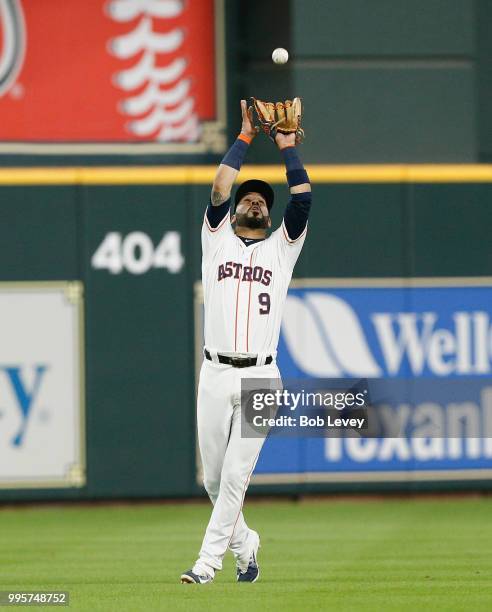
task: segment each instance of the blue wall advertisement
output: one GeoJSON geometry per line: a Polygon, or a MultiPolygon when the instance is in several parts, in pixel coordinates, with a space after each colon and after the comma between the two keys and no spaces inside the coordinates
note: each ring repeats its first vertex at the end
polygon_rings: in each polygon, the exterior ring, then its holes
{"type": "Polygon", "coordinates": [[[492,477],[492,384],[491,373],[492,351],[492,278],[427,278],[422,279],[306,279],[293,281],[287,297],[277,359],[282,378],[311,381],[318,379],[362,379],[405,390],[403,394],[396,392],[393,413],[397,412],[405,430],[419,430],[421,434],[377,437],[336,435],[316,436],[268,436],[251,482],[256,484],[337,482],[398,482],[484,480],[492,477]]]}

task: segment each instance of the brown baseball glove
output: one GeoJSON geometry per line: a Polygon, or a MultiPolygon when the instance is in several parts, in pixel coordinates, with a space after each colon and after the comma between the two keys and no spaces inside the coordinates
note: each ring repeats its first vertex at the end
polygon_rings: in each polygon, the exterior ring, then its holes
{"type": "Polygon", "coordinates": [[[285,134],[296,133],[296,143],[300,143],[304,138],[304,131],[301,127],[302,108],[301,99],[297,97],[292,100],[287,100],[284,102],[271,103],[273,102],[265,102],[255,98],[252,99],[255,110],[263,130],[271,140],[275,142],[275,137],[278,132],[285,134]]]}

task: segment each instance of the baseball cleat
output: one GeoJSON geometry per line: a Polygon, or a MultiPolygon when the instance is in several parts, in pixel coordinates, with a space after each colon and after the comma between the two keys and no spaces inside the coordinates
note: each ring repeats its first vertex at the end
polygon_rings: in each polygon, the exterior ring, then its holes
{"type": "Polygon", "coordinates": [[[200,575],[193,573],[191,569],[181,575],[181,584],[205,584],[213,582],[213,577],[209,576],[208,574],[200,575]]]}
{"type": "Polygon", "coordinates": [[[254,583],[259,577],[260,571],[257,559],[258,550],[260,546],[259,536],[256,533],[256,542],[252,551],[248,566],[245,571],[241,571],[239,567],[237,567],[237,582],[247,582],[254,583]]]}

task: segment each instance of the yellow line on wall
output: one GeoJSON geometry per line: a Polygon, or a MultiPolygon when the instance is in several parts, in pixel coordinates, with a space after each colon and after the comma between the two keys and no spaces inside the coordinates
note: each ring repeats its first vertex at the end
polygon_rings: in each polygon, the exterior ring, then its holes
{"type": "MultiPolygon", "coordinates": [[[[26,168],[8,168],[0,169],[0,185],[109,185],[170,184],[211,184],[216,171],[216,166],[154,166],[138,167],[134,166],[45,168],[38,167],[26,168]]],[[[464,165],[307,165],[312,183],[471,183],[492,182],[492,165],[464,165]]],[[[258,178],[274,183],[285,183],[285,169],[280,165],[245,165],[241,171],[239,180],[258,178]]]]}

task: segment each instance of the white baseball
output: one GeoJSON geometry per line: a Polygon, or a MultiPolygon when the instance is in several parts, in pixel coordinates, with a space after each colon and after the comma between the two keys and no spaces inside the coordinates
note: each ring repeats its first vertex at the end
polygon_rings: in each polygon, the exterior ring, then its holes
{"type": "Polygon", "coordinates": [[[289,55],[288,51],[284,48],[276,48],[272,53],[272,59],[274,63],[279,64],[284,64],[288,61],[289,55]]]}

